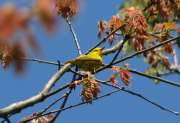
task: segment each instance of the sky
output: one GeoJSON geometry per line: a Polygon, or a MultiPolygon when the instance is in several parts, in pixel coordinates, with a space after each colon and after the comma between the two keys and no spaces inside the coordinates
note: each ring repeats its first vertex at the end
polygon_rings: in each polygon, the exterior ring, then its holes
{"type": "MultiPolygon", "coordinates": [[[[93,104],[87,104],[63,111],[56,121],[56,123],[68,123],[72,122],[85,123],[142,123],[179,123],[180,117],[161,109],[138,97],[122,91],[118,92],[104,98],[99,99],[93,102],[93,104]]],[[[27,62],[27,66],[25,72],[21,75],[17,75],[11,67],[5,71],[0,69],[1,80],[0,99],[0,108],[3,108],[13,103],[25,100],[35,95],[39,92],[54,73],[58,70],[57,66],[34,62],[27,62]]],[[[99,0],[97,1],[88,0],[82,1],[77,18],[72,23],[83,53],[84,53],[101,40],[97,38],[97,21],[102,20],[109,21],[110,17],[117,14],[118,10],[118,5],[122,5],[123,1],[117,0],[109,1],[111,0],[99,0]]],[[[49,36],[38,24],[32,27],[42,51],[43,55],[40,56],[33,52],[29,53],[28,57],[47,61],[56,62],[58,58],[63,62],[77,57],[77,51],[75,46],[73,37],[68,27],[65,22],[61,21],[61,24],[57,26],[56,32],[49,36]]],[[[157,85],[150,79],[131,73],[132,78],[130,82],[131,86],[126,88],[126,89],[141,95],[154,102],[164,107],[180,113],[180,100],[179,96],[180,92],[180,88],[161,82],[157,85]]],[[[47,99],[43,102],[22,111],[18,114],[12,116],[10,120],[15,123],[21,120],[21,118],[28,116],[35,112],[41,111],[55,100],[62,96],[68,90],[65,90],[47,99]]],[[[126,63],[130,64],[129,68],[143,72],[148,66],[143,62],[143,58],[134,58],[126,61],[126,63]]],[[[81,87],[77,87],[75,91],[72,92],[65,107],[76,104],[81,102],[80,91],[81,87]]],[[[60,87],[71,81],[72,74],[68,73],[58,81],[53,89],[59,88],[60,87]]],[[[107,70],[94,76],[101,80],[107,80],[112,72],[111,70],[107,70]]],[[[104,85],[100,85],[101,92],[100,96],[114,91],[115,89],[104,85]]],[[[180,84],[180,76],[176,74],[173,75],[165,76],[163,78],[180,84]]],[[[22,7],[27,6],[26,1],[17,0],[13,0],[18,6],[22,7]]],[[[107,56],[103,56],[104,63],[108,63],[112,57],[112,54],[107,56]]],[[[47,111],[52,111],[58,109],[61,105],[61,101],[47,111]]],[[[125,86],[118,77],[118,86],[125,86]]],[[[110,48],[109,44],[107,43],[99,47],[103,47],[110,48]]],[[[0,5],[8,1],[6,0],[1,0],[0,5]]],[[[122,66],[123,64],[119,62],[118,66],[122,66]]],[[[178,50],[178,56],[180,53],[178,50]]]]}

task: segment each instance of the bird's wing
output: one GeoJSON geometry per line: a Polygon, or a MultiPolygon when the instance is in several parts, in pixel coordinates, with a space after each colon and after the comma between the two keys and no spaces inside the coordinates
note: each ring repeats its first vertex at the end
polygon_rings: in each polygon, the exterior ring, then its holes
{"type": "Polygon", "coordinates": [[[100,61],[100,59],[95,57],[91,57],[88,55],[84,55],[80,56],[74,60],[81,61],[100,61]]]}

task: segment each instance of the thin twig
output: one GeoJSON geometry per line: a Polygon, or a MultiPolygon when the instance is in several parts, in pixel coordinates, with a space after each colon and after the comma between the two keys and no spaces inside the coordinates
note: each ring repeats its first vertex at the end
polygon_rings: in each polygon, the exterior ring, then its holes
{"type": "MultiPolygon", "coordinates": [[[[70,94],[72,89],[69,89],[67,93],[66,92],[65,97],[63,102],[60,108],[60,109],[64,108],[65,105],[70,94]]],[[[60,114],[61,112],[62,111],[58,111],[54,118],[53,118],[51,122],[54,122],[60,114]]]]}
{"type": "Polygon", "coordinates": [[[46,109],[47,110],[59,101],[63,98],[66,97],[66,94],[65,94],[59,98],[52,103],[47,107],[36,115],[37,116],[38,116],[44,113],[45,111],[46,113],[46,109]]]}
{"type": "Polygon", "coordinates": [[[67,84],[53,91],[49,92],[44,95],[46,97],[48,97],[57,93],[69,87],[69,83],[67,83],[67,84]]]}
{"type": "Polygon", "coordinates": [[[100,96],[96,98],[91,99],[91,100],[80,103],[73,105],[67,107],[52,111],[49,112],[38,116],[36,116],[32,118],[27,120],[21,121],[18,123],[27,123],[27,122],[32,120],[33,119],[43,116],[54,113],[61,111],[62,111],[75,107],[85,104],[86,104],[93,101],[104,97],[109,96],[114,93],[124,89],[124,87],[119,87],[118,89],[107,94],[100,96]]]}
{"type": "MultiPolygon", "coordinates": [[[[163,110],[165,110],[174,114],[179,115],[180,113],[180,112],[176,112],[169,109],[162,107],[164,106],[159,105],[156,103],[155,103],[152,101],[148,99],[141,95],[131,91],[127,90],[125,88],[121,90],[123,91],[133,95],[137,96],[150,103],[162,109],[163,110]]],[[[118,89],[120,87],[115,86],[111,86],[110,84],[104,82],[101,84],[104,84],[118,89]]],[[[101,83],[101,81],[97,80],[96,81],[101,83]]]]}
{"type": "MultiPolygon", "coordinates": [[[[22,58],[22,60],[29,61],[35,61],[41,63],[45,63],[59,66],[60,65],[58,63],[46,61],[41,60],[33,58],[34,59],[26,58],[22,58]]],[[[63,65],[64,64],[60,64],[62,67],[63,65]]]]}
{"type": "MultiPolygon", "coordinates": [[[[78,73],[74,73],[71,83],[75,81],[76,79],[77,74],[78,73]]],[[[76,65],[75,70],[77,72],[79,68],[78,68],[76,65]]],[[[70,71],[71,71],[71,70],[70,69],[70,71]]]]}
{"type": "Polygon", "coordinates": [[[5,121],[7,121],[7,123],[11,123],[11,122],[8,117],[4,118],[5,121]]]}
{"type": "MultiPolygon", "coordinates": [[[[46,61],[41,60],[33,58],[33,59],[28,58],[24,58],[21,60],[32,61],[36,61],[36,62],[50,64],[55,65],[59,66],[59,65],[59,63],[52,62],[46,61]]],[[[69,71],[78,75],[82,75],[81,74],[74,71],[75,70],[70,69],[69,71]]],[[[64,64],[60,64],[62,67],[63,65],[64,64]]],[[[73,76],[73,78],[74,78],[74,77],[73,76]]]]}
{"type": "Polygon", "coordinates": [[[77,47],[79,57],[81,55],[82,55],[79,43],[78,44],[78,40],[73,28],[71,23],[69,19],[68,18],[67,16],[66,21],[68,24],[70,28],[70,32],[71,31],[74,38],[75,43],[77,47]]]}
{"type": "Polygon", "coordinates": [[[109,65],[111,66],[111,65],[117,58],[117,57],[122,49],[124,45],[124,43],[128,40],[124,39],[123,40],[123,41],[119,49],[118,50],[118,51],[109,65]]]}
{"type": "Polygon", "coordinates": [[[178,112],[176,112],[172,110],[165,108],[162,106],[156,103],[155,103],[152,101],[146,98],[141,95],[125,89],[122,91],[124,91],[131,94],[139,97],[152,104],[162,109],[163,110],[165,110],[172,113],[176,115],[179,115],[180,113],[178,112]]]}
{"type": "Polygon", "coordinates": [[[142,76],[147,77],[151,79],[155,79],[168,84],[174,85],[180,87],[180,84],[178,83],[177,83],[163,79],[162,78],[151,75],[146,74],[138,71],[137,70],[129,69],[130,72],[137,74],[142,76]]]}
{"type": "MultiPolygon", "coordinates": [[[[4,118],[4,120],[0,122],[0,123],[4,123],[6,120],[4,118]]],[[[13,115],[11,114],[6,117],[9,118],[13,115]]]]}
{"type": "Polygon", "coordinates": [[[42,113],[46,112],[46,110],[47,110],[55,104],[66,96],[66,94],[65,94],[59,98],[52,103],[47,107],[38,114],[37,116],[40,114],[44,114],[42,113]]]}
{"type": "Polygon", "coordinates": [[[59,65],[58,70],[61,68],[60,61],[58,58],[58,67],[59,65]]]}

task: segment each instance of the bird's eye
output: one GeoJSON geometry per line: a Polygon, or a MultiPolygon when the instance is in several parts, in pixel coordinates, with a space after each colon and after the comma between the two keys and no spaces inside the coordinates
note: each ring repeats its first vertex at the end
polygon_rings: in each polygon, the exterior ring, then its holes
{"type": "Polygon", "coordinates": [[[97,51],[99,50],[94,50],[97,51]]]}

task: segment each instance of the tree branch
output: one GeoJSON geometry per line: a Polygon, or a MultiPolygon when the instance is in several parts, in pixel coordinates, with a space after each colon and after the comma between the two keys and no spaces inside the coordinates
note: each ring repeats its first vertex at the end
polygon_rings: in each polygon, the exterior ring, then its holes
{"type": "Polygon", "coordinates": [[[42,93],[46,93],[50,91],[49,90],[53,87],[52,86],[56,85],[55,84],[60,78],[62,76],[71,68],[71,64],[65,64],[64,66],[53,75],[44,87],[42,91],[42,93]]]}
{"type": "MultiPolygon", "coordinates": [[[[59,101],[65,97],[66,97],[66,94],[65,94],[59,98],[52,103],[38,114],[44,114],[42,113],[46,112],[46,110],[47,110],[59,101]]],[[[38,116],[38,115],[37,114],[37,116],[38,116]]]]}
{"type": "Polygon", "coordinates": [[[76,46],[77,46],[78,54],[79,56],[82,55],[79,43],[78,44],[78,40],[73,28],[71,23],[69,19],[68,18],[67,16],[66,21],[68,24],[70,28],[71,33],[72,32],[76,46]]]}
{"type": "Polygon", "coordinates": [[[8,122],[6,123],[11,123],[11,120],[10,122],[9,117],[8,119],[7,117],[3,119],[6,121],[8,122]]]}
{"type": "MultiPolygon", "coordinates": [[[[135,53],[126,57],[116,61],[111,64],[114,65],[121,62],[134,57],[135,56],[136,56],[143,53],[151,50],[163,45],[167,43],[180,38],[180,36],[176,36],[178,37],[173,38],[158,44],[154,46],[141,51],[135,53]]],[[[95,72],[97,73],[107,68],[109,68],[109,65],[106,65],[102,67],[95,72]]]]}
{"type": "Polygon", "coordinates": [[[162,107],[164,106],[159,105],[156,103],[155,103],[152,101],[146,98],[141,95],[128,90],[124,90],[126,89],[122,90],[133,95],[137,96],[150,103],[162,109],[163,110],[165,110],[172,113],[176,115],[179,115],[180,113],[178,112],[176,112],[172,110],[162,107]]]}
{"type": "MultiPolygon", "coordinates": [[[[4,123],[6,120],[5,121],[6,118],[4,118],[4,120],[0,122],[0,123],[4,123]]],[[[7,118],[10,118],[12,115],[8,115],[7,118]]]]}
{"type": "MultiPolygon", "coordinates": [[[[22,58],[22,60],[29,61],[36,61],[40,63],[45,63],[59,66],[60,65],[58,63],[46,61],[41,60],[34,58],[33,59],[27,58],[22,58]]],[[[62,67],[63,65],[64,64],[60,64],[62,67]]]]}
{"type": "MultiPolygon", "coordinates": [[[[139,94],[135,93],[131,91],[127,90],[125,88],[121,90],[123,91],[133,95],[137,96],[146,101],[162,109],[163,110],[165,110],[174,114],[179,115],[180,113],[180,112],[176,112],[169,109],[165,108],[160,105],[159,105],[156,103],[155,103],[152,101],[139,94]]],[[[101,84],[104,84],[118,89],[120,87],[115,86],[111,86],[110,84],[104,82],[101,84]]],[[[96,81],[101,83],[101,81],[97,80],[96,81]]]]}
{"type": "Polygon", "coordinates": [[[177,83],[163,79],[162,78],[151,75],[146,74],[141,72],[136,71],[138,70],[129,69],[130,72],[137,74],[142,76],[147,77],[151,79],[156,79],[162,82],[173,85],[179,87],[180,87],[180,84],[178,83],[177,83]]]}
{"type": "MultiPolygon", "coordinates": [[[[53,75],[44,87],[40,93],[24,101],[19,101],[21,102],[14,103],[5,108],[1,109],[0,110],[0,117],[3,117],[1,118],[8,116],[10,114],[14,114],[18,113],[22,110],[31,106],[32,106],[37,103],[41,102],[49,96],[60,91],[61,90],[60,88],[57,92],[57,90],[50,94],[49,92],[48,94],[49,91],[55,84],[64,73],[68,71],[71,66],[72,65],[68,64],[65,65],[53,75]]],[[[68,87],[68,86],[69,85],[65,86],[68,87]]]]}

